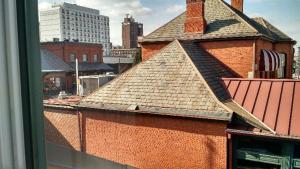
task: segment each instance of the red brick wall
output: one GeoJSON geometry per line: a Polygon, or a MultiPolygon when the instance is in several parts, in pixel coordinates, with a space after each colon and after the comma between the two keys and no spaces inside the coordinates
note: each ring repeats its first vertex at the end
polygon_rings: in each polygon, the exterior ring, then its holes
{"type": "MultiPolygon", "coordinates": [[[[202,48],[206,50],[206,51],[239,75],[239,76],[244,78],[248,78],[248,72],[253,72],[253,53],[254,51],[253,46],[254,40],[233,40],[231,41],[223,41],[201,42],[199,43],[202,48]]],[[[292,74],[293,50],[293,45],[289,43],[281,43],[273,44],[272,42],[260,39],[255,41],[255,61],[257,69],[262,48],[263,49],[268,49],[287,54],[287,72],[286,74],[287,78],[291,78],[292,74]]],[[[153,44],[147,43],[149,44],[142,44],[142,53],[143,61],[149,59],[153,54],[157,52],[167,45],[169,43],[151,43],[153,44]]],[[[259,73],[257,70],[254,77],[259,78],[259,73]]]]}
{"type": "Polygon", "coordinates": [[[248,41],[244,40],[237,40],[235,41],[224,41],[206,42],[202,42],[201,41],[200,46],[213,56],[223,63],[232,70],[240,76],[244,78],[248,78],[248,72],[252,72],[253,62],[253,41],[249,40],[248,41]]]}
{"type": "Polygon", "coordinates": [[[47,49],[56,55],[60,57],[66,62],[70,62],[70,57],[71,53],[75,53],[80,63],[82,62],[82,58],[83,54],[87,54],[88,56],[88,61],[89,63],[93,63],[94,61],[94,55],[97,54],[98,56],[98,61],[99,63],[103,63],[103,51],[101,45],[97,44],[92,44],[72,43],[57,43],[53,42],[55,43],[42,43],[42,47],[47,49]]]}
{"type": "Polygon", "coordinates": [[[181,168],[197,169],[202,168],[225,169],[227,164],[226,162],[227,156],[226,136],[225,134],[226,124],[212,121],[195,120],[149,115],[131,115],[126,113],[106,112],[98,112],[84,111],[83,120],[83,135],[87,153],[121,163],[127,164],[141,169],[174,168],[183,169],[181,168]]]}
{"type": "MultiPolygon", "coordinates": [[[[225,41],[205,42],[201,42],[200,45],[202,48],[206,49],[206,51],[226,65],[226,66],[230,68],[235,72],[242,77],[247,78],[248,76],[248,72],[252,71],[253,64],[252,66],[253,60],[253,41],[249,40],[249,41],[242,40],[244,41],[225,41]]],[[[153,54],[157,52],[168,44],[169,43],[155,43],[151,44],[142,44],[142,55],[143,61],[144,61],[150,58],[153,54]]]]}
{"type": "Polygon", "coordinates": [[[79,126],[77,112],[76,110],[64,109],[45,108],[44,116],[45,120],[45,130],[46,140],[53,143],[61,145],[78,150],[79,152],[80,150],[80,141],[79,126]]]}
{"type": "Polygon", "coordinates": [[[164,47],[168,45],[170,43],[168,42],[163,42],[161,43],[145,44],[141,44],[142,52],[142,61],[145,61],[152,57],[153,55],[154,54],[160,50],[164,47]]]}

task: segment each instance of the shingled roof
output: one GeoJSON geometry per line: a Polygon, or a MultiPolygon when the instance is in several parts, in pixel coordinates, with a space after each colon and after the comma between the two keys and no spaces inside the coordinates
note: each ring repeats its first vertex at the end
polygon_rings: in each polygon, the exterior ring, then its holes
{"type": "MultiPolygon", "coordinates": [[[[151,58],[145,62],[138,65],[82,100],[79,105],[81,107],[86,107],[100,109],[111,109],[124,111],[137,110],[141,112],[146,112],[156,114],[199,118],[225,120],[230,120],[232,115],[232,111],[223,105],[214,94],[213,90],[209,86],[206,81],[214,81],[218,76],[212,76],[208,71],[204,71],[203,67],[199,67],[199,60],[193,60],[186,52],[186,50],[193,54],[194,50],[193,45],[183,44],[177,41],[174,41],[151,58]]],[[[219,76],[226,77],[232,77],[232,73],[223,68],[222,70],[214,59],[207,55],[203,55],[203,60],[207,63],[211,70],[220,71],[219,76]]],[[[199,57],[200,53],[196,52],[199,57]]]]}
{"type": "Polygon", "coordinates": [[[213,39],[243,38],[256,37],[263,37],[269,39],[273,41],[292,41],[292,39],[280,31],[272,25],[266,21],[260,18],[251,19],[243,13],[236,10],[222,0],[205,0],[205,16],[207,23],[207,28],[205,34],[189,33],[184,33],[184,24],[186,16],[185,12],[169,22],[143,38],[139,42],[164,41],[172,41],[175,39],[179,39],[183,40],[188,39],[198,39],[202,40],[213,39]]]}
{"type": "Polygon", "coordinates": [[[45,49],[41,49],[41,58],[42,72],[45,73],[62,72],[71,72],[75,70],[71,67],[71,66],[66,63],[60,58],[54,54],[49,51],[45,49]]]}

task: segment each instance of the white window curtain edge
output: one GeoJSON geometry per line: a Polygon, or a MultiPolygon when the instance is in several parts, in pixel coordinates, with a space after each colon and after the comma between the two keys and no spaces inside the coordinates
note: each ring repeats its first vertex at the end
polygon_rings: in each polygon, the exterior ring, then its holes
{"type": "Polygon", "coordinates": [[[16,0],[0,0],[0,117],[0,168],[7,169],[13,168],[16,169],[25,169],[26,167],[25,155],[23,122],[22,109],[21,91],[20,78],[18,38],[17,23],[17,17],[16,0]]]}

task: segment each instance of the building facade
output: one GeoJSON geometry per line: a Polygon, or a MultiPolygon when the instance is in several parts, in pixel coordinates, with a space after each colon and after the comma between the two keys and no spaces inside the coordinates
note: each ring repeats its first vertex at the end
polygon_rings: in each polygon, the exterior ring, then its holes
{"type": "Polygon", "coordinates": [[[40,34],[42,42],[53,41],[53,39],[57,39],[58,41],[62,41],[66,40],[71,41],[75,41],[87,43],[91,43],[102,44],[103,48],[103,55],[109,55],[111,46],[110,45],[110,36],[109,17],[101,15],[99,10],[83,7],[75,4],[63,3],[61,4],[54,4],[50,9],[44,9],[40,11],[40,34]]]}
{"type": "Polygon", "coordinates": [[[113,71],[113,68],[103,63],[103,52],[101,44],[88,43],[72,42],[65,41],[63,42],[47,42],[41,43],[42,53],[42,61],[45,61],[45,73],[43,77],[44,81],[44,93],[56,94],[60,91],[65,91],[69,93],[74,93],[76,85],[75,74],[76,67],[75,62],[77,57],[78,61],[79,76],[90,75],[97,75],[113,71]],[[62,65],[62,64],[70,67],[70,70],[66,71],[60,67],[56,69],[57,65],[62,65]],[[51,73],[47,70],[50,64],[53,70],[51,73]]]}
{"type": "Polygon", "coordinates": [[[101,44],[87,43],[71,42],[65,41],[63,42],[45,42],[41,43],[41,48],[44,48],[50,51],[61,58],[64,62],[71,63],[75,63],[75,59],[77,58],[79,63],[103,63],[103,51],[102,46],[101,44]]]}
{"type": "Polygon", "coordinates": [[[134,18],[133,17],[129,17],[129,15],[127,14],[122,24],[122,40],[123,48],[128,49],[133,48],[137,48],[138,46],[138,38],[139,36],[143,36],[143,24],[141,23],[136,22],[134,18]]]}

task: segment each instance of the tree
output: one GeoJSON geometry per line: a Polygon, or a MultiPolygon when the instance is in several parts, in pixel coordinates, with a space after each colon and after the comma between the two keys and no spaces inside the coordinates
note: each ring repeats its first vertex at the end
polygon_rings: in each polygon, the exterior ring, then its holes
{"type": "Polygon", "coordinates": [[[295,62],[294,66],[295,70],[295,73],[299,79],[300,73],[300,54],[297,56],[295,56],[295,62]]]}

